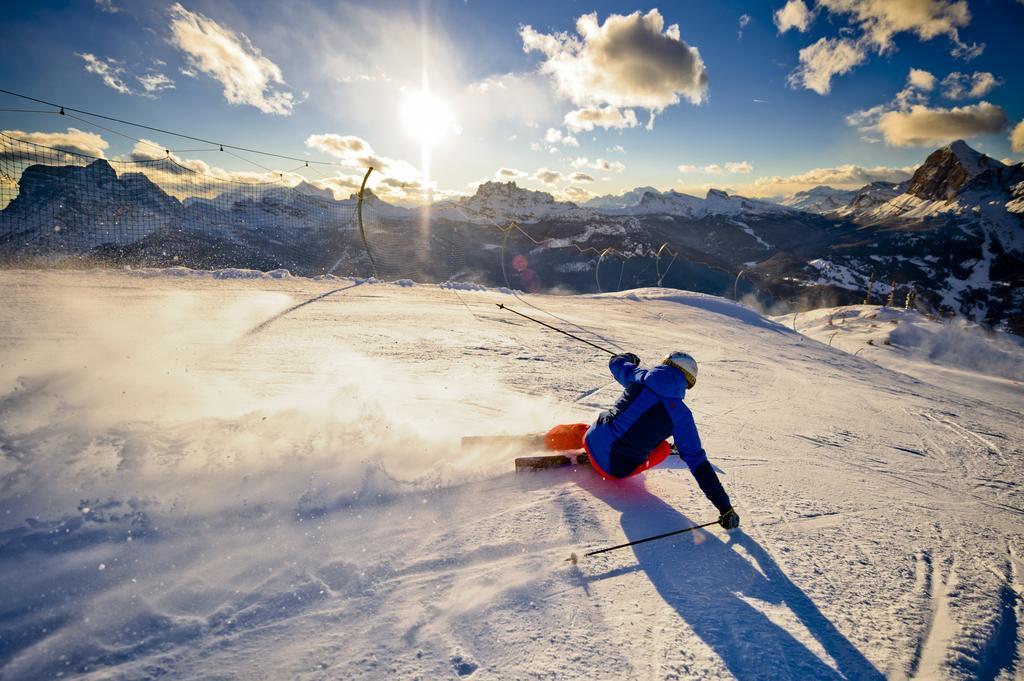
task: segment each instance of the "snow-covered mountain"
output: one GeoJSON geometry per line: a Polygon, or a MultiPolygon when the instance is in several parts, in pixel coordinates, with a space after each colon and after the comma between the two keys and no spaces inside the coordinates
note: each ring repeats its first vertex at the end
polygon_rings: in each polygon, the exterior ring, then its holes
{"type": "MultiPolygon", "coordinates": [[[[800,276],[806,286],[835,288],[866,293],[874,286],[874,299],[887,295],[890,283],[896,281],[901,301],[911,287],[925,296],[927,304],[948,314],[961,313],[973,320],[1024,332],[1024,223],[1021,212],[1024,189],[1024,164],[1005,165],[958,141],[932,152],[906,183],[875,183],[862,188],[848,205],[833,212],[829,216],[852,222],[858,230],[834,245],[827,254],[803,263],[800,276]]],[[[774,270],[773,280],[786,275],[774,270]]]]}
{"type": "Polygon", "coordinates": [[[589,208],[601,209],[605,208],[618,209],[631,207],[639,204],[645,194],[650,193],[657,194],[660,192],[656,188],[648,186],[636,188],[618,195],[609,194],[595,197],[581,204],[583,206],[589,208]]]}
{"type": "Polygon", "coordinates": [[[856,302],[864,297],[874,274],[878,286],[895,281],[904,295],[911,286],[931,308],[964,314],[976,321],[1024,331],[1024,165],[1002,165],[958,141],[931,154],[907,183],[872,183],[851,194],[847,204],[832,209],[845,193],[819,187],[791,199],[792,207],[709,189],[704,198],[642,186],[619,195],[596,197],[582,206],[512,183],[484,182],[473,195],[416,210],[389,205],[371,192],[366,195],[365,242],[355,217],[356,198],[336,200],[330,192],[305,182],[294,187],[239,188],[212,199],[189,198],[183,206],[143,175],[126,173],[119,178],[104,160],[86,168],[25,168],[21,193],[0,215],[0,255],[33,252],[78,253],[124,264],[286,268],[309,275],[336,269],[366,277],[373,273],[434,280],[470,273],[482,282],[526,288],[559,287],[580,291],[651,284],[696,286],[710,292],[754,290],[769,303],[782,299],[803,306],[856,302]],[[515,220],[530,235],[498,231],[515,220]],[[602,263],[619,269],[616,276],[602,276],[602,263]],[[512,268],[510,258],[523,256],[512,268]]]}
{"type": "Polygon", "coordinates": [[[964,189],[966,184],[986,171],[999,169],[1005,167],[1003,163],[973,149],[960,139],[932,153],[913,175],[906,192],[924,200],[952,200],[964,189]]]}
{"type": "Polygon", "coordinates": [[[450,220],[505,223],[513,220],[526,224],[552,220],[584,221],[598,219],[602,216],[663,215],[681,218],[699,219],[711,216],[760,216],[789,214],[791,210],[773,203],[730,194],[712,188],[703,199],[672,190],[662,192],[652,187],[639,187],[619,195],[608,195],[596,197],[582,204],[558,200],[550,193],[521,188],[514,182],[484,182],[472,196],[435,203],[430,209],[432,215],[450,220]]]}
{"type": "Polygon", "coordinates": [[[306,181],[301,181],[296,185],[291,187],[292,191],[302,194],[319,198],[326,200],[334,200],[335,198],[333,191],[327,188],[318,187],[306,181]]]}
{"type": "Polygon", "coordinates": [[[1022,226],[1019,206],[1014,202],[1020,195],[1019,185],[1024,179],[1024,164],[1006,165],[971,148],[962,141],[957,141],[930,154],[908,182],[898,186],[901,192],[883,201],[848,207],[838,213],[864,223],[921,220],[939,216],[970,221],[998,228],[1006,245],[1018,248],[1024,247],[1024,235],[1020,234],[1022,226]]]}
{"type": "Polygon", "coordinates": [[[580,220],[595,216],[593,211],[581,208],[575,203],[558,201],[549,193],[521,188],[514,182],[501,182],[489,181],[481,184],[472,196],[435,203],[429,210],[433,216],[453,221],[488,222],[506,223],[512,220],[523,223],[534,223],[544,220],[559,219],[580,220]]]}
{"type": "Polygon", "coordinates": [[[685,218],[698,219],[714,216],[732,216],[747,215],[751,216],[784,215],[793,212],[787,208],[771,202],[747,198],[737,195],[730,195],[723,190],[709,189],[704,199],[672,190],[662,192],[650,187],[641,187],[620,195],[606,195],[588,201],[585,206],[594,207],[602,213],[610,215],[645,215],[659,214],[685,218]]]}
{"type": "MultiPolygon", "coordinates": [[[[367,187],[364,192],[363,202],[367,212],[378,217],[402,221],[415,218],[418,214],[418,210],[388,203],[379,197],[371,188],[367,187]]],[[[352,193],[348,198],[338,202],[355,210],[358,203],[358,193],[352,193]]]]}
{"type": "Polygon", "coordinates": [[[34,165],[25,169],[18,181],[19,193],[0,214],[0,236],[6,237],[9,246],[13,244],[28,252],[52,250],[64,252],[83,252],[105,243],[124,245],[141,239],[154,232],[177,224],[182,213],[182,204],[141,173],[125,173],[119,177],[108,161],[100,159],[85,166],[60,166],[34,165]]]}
{"type": "Polygon", "coordinates": [[[993,201],[1007,212],[1020,213],[1014,206],[1005,206],[1017,196],[1013,191],[1019,172],[1001,162],[973,149],[961,139],[933,152],[915,172],[911,179],[903,183],[873,182],[856,191],[845,191],[823,186],[800,192],[781,201],[785,205],[804,210],[867,222],[899,218],[919,219],[942,214],[963,214],[969,211],[979,212],[984,204],[991,207],[993,201]]]}
{"type": "Polygon", "coordinates": [[[877,181],[869,184],[856,191],[847,204],[831,211],[833,216],[846,217],[864,214],[904,192],[909,182],[896,183],[877,181]]]}
{"type": "Polygon", "coordinates": [[[811,189],[798,192],[779,201],[781,205],[804,211],[821,214],[829,213],[845,206],[856,196],[857,192],[852,190],[843,190],[821,185],[811,189]]]}

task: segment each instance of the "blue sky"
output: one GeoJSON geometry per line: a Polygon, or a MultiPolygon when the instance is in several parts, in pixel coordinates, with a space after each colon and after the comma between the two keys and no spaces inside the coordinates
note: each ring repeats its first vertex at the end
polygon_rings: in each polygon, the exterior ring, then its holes
{"type": "MultiPolygon", "coordinates": [[[[652,4],[553,2],[252,2],[81,0],[77,2],[33,2],[5,8],[0,87],[71,106],[242,146],[339,163],[339,167],[306,175],[347,194],[370,161],[382,171],[373,177],[379,193],[398,201],[416,201],[428,187],[438,195],[469,192],[486,179],[508,179],[573,200],[649,185],[701,194],[711,185],[754,196],[783,195],[821,183],[853,188],[874,179],[900,180],[932,150],[960,136],[994,158],[1019,160],[1024,154],[1024,66],[1016,39],[1024,22],[1021,0],[780,0],[765,3],[679,2],[652,4]]],[[[103,125],[155,142],[156,148],[59,116],[0,112],[2,129],[41,134],[31,138],[120,158],[196,148],[196,144],[116,125],[103,125]],[[69,126],[101,137],[68,133],[69,126]]],[[[260,168],[218,152],[179,152],[182,161],[224,173],[263,172],[260,168]]],[[[260,164],[290,171],[290,163],[252,156],[260,164]]],[[[20,108],[26,104],[4,95],[2,108],[20,108]]]]}

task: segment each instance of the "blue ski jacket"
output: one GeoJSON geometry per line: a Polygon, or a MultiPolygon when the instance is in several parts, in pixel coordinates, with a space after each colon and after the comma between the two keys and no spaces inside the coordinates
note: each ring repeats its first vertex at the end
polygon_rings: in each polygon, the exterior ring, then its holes
{"type": "Polygon", "coordinates": [[[642,369],[622,355],[615,355],[609,362],[610,373],[625,389],[615,404],[599,416],[586,432],[585,441],[588,451],[602,470],[615,477],[626,477],[644,463],[652,450],[669,437],[673,438],[680,456],[690,469],[706,496],[722,511],[730,507],[729,500],[706,456],[691,412],[683,402],[686,390],[686,382],[683,373],[674,367],[662,365],[649,369],[642,369]]]}

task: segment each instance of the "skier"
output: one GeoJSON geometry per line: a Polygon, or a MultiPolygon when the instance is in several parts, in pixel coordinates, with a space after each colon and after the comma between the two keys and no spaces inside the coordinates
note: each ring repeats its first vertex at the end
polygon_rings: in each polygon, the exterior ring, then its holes
{"type": "Polygon", "coordinates": [[[610,373],[626,389],[611,409],[602,413],[592,425],[568,424],[555,426],[544,436],[547,449],[558,450],[585,449],[592,466],[605,478],[627,478],[660,464],[673,452],[666,438],[672,436],[679,455],[688,466],[702,491],[720,513],[719,524],[726,529],[738,527],[740,520],[702,447],[692,414],[683,401],[686,390],[694,388],[698,371],[696,361],[686,352],[674,352],[651,370],[640,368],[640,358],[632,353],[614,355],[609,362],[610,373]]]}

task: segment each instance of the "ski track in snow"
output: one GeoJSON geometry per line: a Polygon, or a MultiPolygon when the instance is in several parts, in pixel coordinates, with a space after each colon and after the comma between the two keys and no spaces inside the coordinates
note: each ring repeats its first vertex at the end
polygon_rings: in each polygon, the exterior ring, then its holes
{"type": "Polygon", "coordinates": [[[740,531],[702,530],[566,564],[565,556],[709,520],[716,515],[678,459],[626,482],[602,481],[587,468],[512,474],[513,451],[462,452],[461,435],[536,432],[556,422],[589,421],[618,395],[603,356],[547,329],[492,312],[507,295],[364,283],[342,293],[333,281],[139,278],[116,273],[0,271],[0,583],[0,679],[279,678],[1012,679],[1022,675],[1023,525],[1021,404],[1005,386],[992,402],[983,399],[992,379],[961,372],[948,384],[930,363],[903,374],[812,340],[720,298],[657,289],[593,296],[529,296],[542,319],[546,310],[651,359],[683,346],[701,361],[701,383],[688,396],[705,445],[744,521],[740,531]]]}

